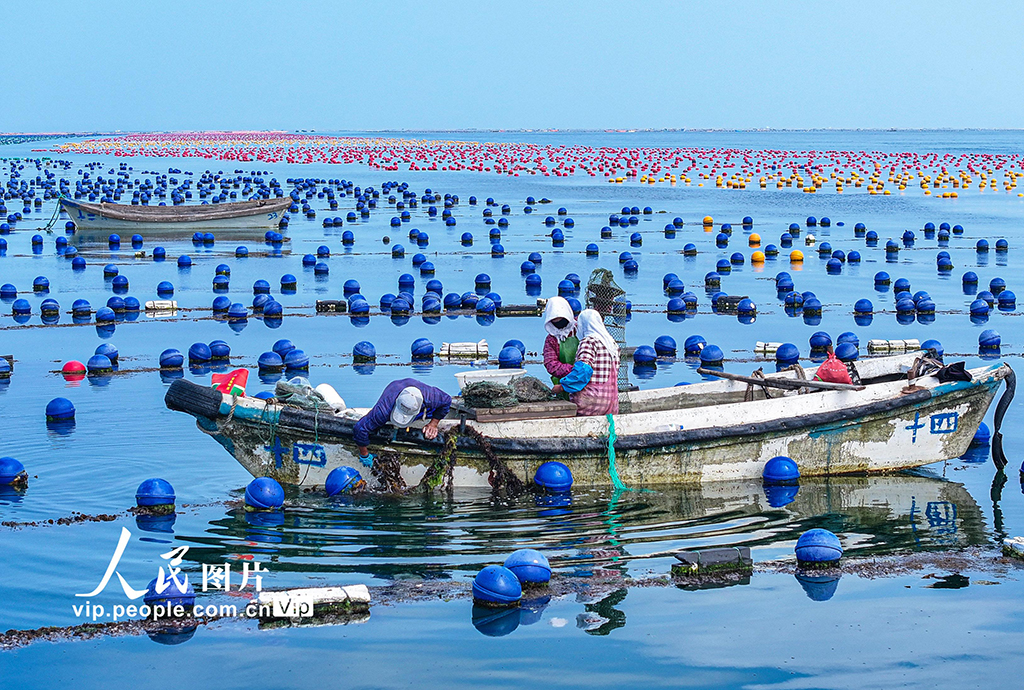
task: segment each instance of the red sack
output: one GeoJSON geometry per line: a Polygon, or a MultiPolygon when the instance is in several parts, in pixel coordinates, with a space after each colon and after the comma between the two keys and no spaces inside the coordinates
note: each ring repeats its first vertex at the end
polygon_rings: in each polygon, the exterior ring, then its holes
{"type": "Polygon", "coordinates": [[[852,384],[852,382],[845,364],[838,359],[833,353],[829,353],[826,361],[820,365],[815,375],[813,380],[826,382],[852,384]]]}

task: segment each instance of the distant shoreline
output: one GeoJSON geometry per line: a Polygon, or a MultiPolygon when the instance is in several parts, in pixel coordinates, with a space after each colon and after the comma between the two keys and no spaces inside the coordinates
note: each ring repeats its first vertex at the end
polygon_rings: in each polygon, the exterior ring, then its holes
{"type": "Polygon", "coordinates": [[[775,133],[797,134],[804,133],[951,133],[969,132],[986,133],[1024,132],[1024,128],[893,128],[752,128],[748,129],[726,128],[651,128],[567,129],[416,129],[319,130],[309,129],[282,130],[278,129],[256,130],[243,129],[237,130],[138,130],[71,132],[0,132],[0,136],[39,137],[59,137],[118,136],[140,134],[169,133],[242,132],[246,133],[330,134],[345,132],[372,134],[572,134],[640,134],[663,133],[738,133],[742,134],[775,133]]]}

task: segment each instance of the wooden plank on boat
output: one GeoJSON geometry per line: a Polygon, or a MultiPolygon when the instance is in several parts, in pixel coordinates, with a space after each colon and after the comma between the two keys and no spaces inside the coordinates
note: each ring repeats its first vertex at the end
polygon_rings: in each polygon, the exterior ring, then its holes
{"type": "Polygon", "coordinates": [[[739,375],[702,368],[697,369],[698,373],[761,386],[791,390],[802,388],[809,388],[827,390],[851,390],[858,391],[866,389],[863,385],[859,385],[798,379],[782,379],[774,377],[759,378],[739,375]]]}
{"type": "Polygon", "coordinates": [[[474,410],[477,421],[484,422],[497,422],[525,420],[575,417],[577,413],[577,405],[569,401],[557,400],[553,401],[530,403],[522,403],[514,406],[499,408],[475,408],[474,410]]]}

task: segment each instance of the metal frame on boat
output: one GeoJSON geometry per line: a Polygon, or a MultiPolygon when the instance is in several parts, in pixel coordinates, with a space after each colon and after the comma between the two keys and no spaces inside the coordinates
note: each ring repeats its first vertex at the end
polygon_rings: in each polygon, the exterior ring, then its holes
{"type": "MultiPolygon", "coordinates": [[[[440,430],[454,434],[471,427],[521,480],[529,482],[540,463],[555,459],[569,466],[577,485],[604,486],[619,483],[635,486],[758,478],[769,458],[782,454],[795,458],[804,476],[894,471],[957,457],[965,453],[1004,379],[1010,384],[999,409],[1004,412],[1016,380],[1010,366],[1000,363],[969,370],[973,380],[942,382],[932,374],[907,378],[921,352],[857,361],[851,366],[864,385],[858,389],[771,393],[739,381],[722,380],[677,387],[625,392],[620,395],[620,414],[610,417],[561,417],[506,421],[481,421],[456,404],[440,430]]],[[[165,399],[167,407],[194,415],[200,428],[224,446],[250,473],[297,485],[322,485],[331,469],[344,465],[360,467],[352,435],[354,424],[368,409],[349,409],[335,416],[248,397],[233,397],[181,379],[170,386],[165,399]]],[[[442,440],[427,441],[417,429],[386,428],[371,439],[376,448],[398,453],[406,483],[417,483],[439,455],[442,440]]],[[[453,485],[488,486],[491,466],[479,441],[462,432],[458,440],[453,485]]],[[[796,371],[767,375],[769,379],[796,380],[796,371]]]]}

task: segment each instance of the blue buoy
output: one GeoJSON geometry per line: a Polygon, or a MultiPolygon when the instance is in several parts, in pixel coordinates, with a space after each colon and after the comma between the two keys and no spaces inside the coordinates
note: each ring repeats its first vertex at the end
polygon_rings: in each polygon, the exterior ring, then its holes
{"type": "Polygon", "coordinates": [[[800,357],[800,353],[798,348],[796,345],[789,343],[782,343],[776,351],[776,359],[777,363],[787,366],[797,363],[800,357]]]}
{"type": "Polygon", "coordinates": [[[175,503],[175,494],[172,485],[164,479],[158,478],[152,478],[144,481],[138,486],[135,497],[137,505],[142,507],[165,506],[173,506],[175,503]]]}
{"type": "Polygon", "coordinates": [[[633,358],[634,364],[645,365],[650,365],[656,363],[657,355],[656,349],[648,345],[641,345],[634,350],[633,358]]]}
{"type": "Polygon", "coordinates": [[[1001,338],[998,332],[993,329],[986,329],[979,335],[979,348],[983,350],[991,350],[998,349],[1001,344],[1001,338]]]}
{"type": "Polygon", "coordinates": [[[829,563],[833,563],[839,560],[843,554],[843,549],[837,536],[829,530],[816,528],[803,533],[798,539],[795,550],[798,563],[811,565],[829,563]]]}
{"type": "Polygon", "coordinates": [[[182,367],[184,362],[184,357],[179,350],[173,348],[169,348],[160,353],[159,359],[159,366],[163,369],[178,369],[182,367]]]}
{"type": "Polygon", "coordinates": [[[328,496],[334,496],[339,494],[348,493],[358,489],[361,484],[365,484],[359,472],[354,468],[347,466],[340,466],[331,471],[325,481],[325,490],[328,496]]]}
{"type": "Polygon", "coordinates": [[[565,464],[555,461],[548,461],[539,466],[534,475],[534,484],[540,488],[553,493],[561,493],[568,492],[571,488],[573,481],[571,472],[565,464]]]}
{"type": "Polygon", "coordinates": [[[977,446],[989,444],[991,439],[991,433],[989,428],[985,422],[980,422],[978,429],[972,439],[971,444],[977,446]]]}
{"type": "Polygon", "coordinates": [[[851,332],[844,332],[839,335],[836,339],[837,344],[849,343],[853,344],[858,349],[860,344],[859,337],[855,333],[851,332]]]}
{"type": "Polygon", "coordinates": [[[796,462],[790,458],[785,456],[777,456],[772,458],[766,463],[762,473],[764,483],[769,484],[778,484],[791,483],[797,481],[800,476],[799,470],[796,462]]]}
{"type": "Polygon", "coordinates": [[[549,583],[551,576],[551,567],[547,558],[539,551],[527,548],[518,550],[507,556],[503,566],[513,572],[522,585],[537,585],[549,583]]]}
{"type": "Polygon", "coordinates": [[[198,342],[191,345],[188,352],[189,363],[206,363],[210,361],[212,357],[212,353],[208,344],[200,342],[198,342]]]}
{"type": "Polygon", "coordinates": [[[272,347],[272,351],[278,354],[283,358],[289,351],[296,349],[296,346],[288,339],[279,339],[272,347]]]}
{"type": "Polygon", "coordinates": [[[230,358],[230,346],[223,340],[214,340],[209,343],[208,346],[210,350],[212,360],[225,360],[230,358]]]}
{"type": "Polygon", "coordinates": [[[53,422],[69,421],[75,418],[75,407],[71,401],[62,397],[58,397],[51,400],[46,406],[45,413],[46,421],[53,422]]]}
{"type": "Polygon", "coordinates": [[[107,374],[111,373],[113,369],[113,365],[110,359],[104,355],[96,354],[89,358],[86,365],[89,374],[107,374]]]}
{"type": "Polygon", "coordinates": [[[921,349],[929,352],[931,356],[941,361],[944,354],[944,350],[940,342],[935,339],[929,339],[921,343],[921,349]]]}
{"type": "Polygon", "coordinates": [[[360,341],[353,346],[353,361],[359,363],[371,362],[376,360],[376,351],[374,345],[368,341],[360,341]]]}
{"type": "Polygon", "coordinates": [[[654,349],[657,355],[661,357],[674,357],[677,352],[677,345],[675,340],[672,336],[666,335],[662,335],[655,340],[654,349]]]}
{"type": "Polygon", "coordinates": [[[523,361],[523,354],[518,347],[510,346],[506,346],[499,352],[498,359],[500,369],[517,369],[521,368],[523,361]]]}
{"type": "Polygon", "coordinates": [[[252,480],[247,486],[245,492],[245,506],[258,510],[275,510],[282,507],[284,500],[284,491],[282,486],[274,479],[270,477],[260,477],[252,480]]]}
{"type": "Polygon", "coordinates": [[[502,347],[502,349],[512,347],[518,350],[525,357],[526,352],[526,348],[524,343],[517,339],[511,339],[506,341],[502,347]]]}
{"type": "Polygon", "coordinates": [[[514,572],[503,566],[491,565],[482,569],[474,579],[472,586],[474,601],[479,604],[489,607],[498,607],[517,606],[522,597],[522,585],[514,572]]]}
{"type": "Polygon", "coordinates": [[[98,309],[95,316],[97,323],[109,323],[116,320],[116,314],[112,308],[105,306],[98,309]]]}
{"type": "Polygon", "coordinates": [[[706,340],[701,336],[697,335],[693,335],[686,338],[684,342],[684,354],[688,356],[698,355],[706,345],[706,340]]]}
{"type": "Polygon", "coordinates": [[[411,344],[411,355],[414,360],[432,359],[434,352],[434,347],[431,341],[426,338],[418,338],[411,344]]]}
{"type": "Polygon", "coordinates": [[[193,608],[195,601],[195,593],[191,582],[187,581],[183,583],[173,577],[164,579],[165,589],[161,592],[157,592],[157,578],[153,579],[147,586],[147,591],[143,598],[144,603],[151,607],[160,606],[167,610],[179,607],[186,609],[193,608]],[[184,583],[184,587],[178,586],[184,583]]]}
{"type": "Polygon", "coordinates": [[[27,473],[22,463],[14,458],[10,457],[0,457],[0,485],[5,486],[15,484],[27,483],[27,473]]]}
{"type": "Polygon", "coordinates": [[[832,339],[828,334],[822,331],[817,331],[809,339],[809,344],[812,350],[818,351],[823,350],[832,345],[832,339]]]}
{"type": "Polygon", "coordinates": [[[724,360],[724,354],[720,347],[712,344],[710,345],[705,345],[700,352],[700,361],[703,366],[721,366],[724,360]]]}
{"type": "Polygon", "coordinates": [[[258,371],[271,373],[280,372],[284,367],[284,360],[277,352],[269,351],[261,354],[258,359],[258,371]]]}
{"type": "Polygon", "coordinates": [[[116,347],[110,343],[101,343],[95,350],[94,354],[107,356],[113,364],[117,363],[119,353],[116,347]]]}
{"type": "Polygon", "coordinates": [[[296,348],[287,352],[284,358],[284,362],[286,369],[293,370],[304,370],[309,368],[309,357],[303,350],[296,348]]]}
{"type": "Polygon", "coordinates": [[[850,342],[843,342],[838,344],[835,350],[835,354],[838,359],[843,362],[857,361],[859,354],[857,346],[850,342]]]}

